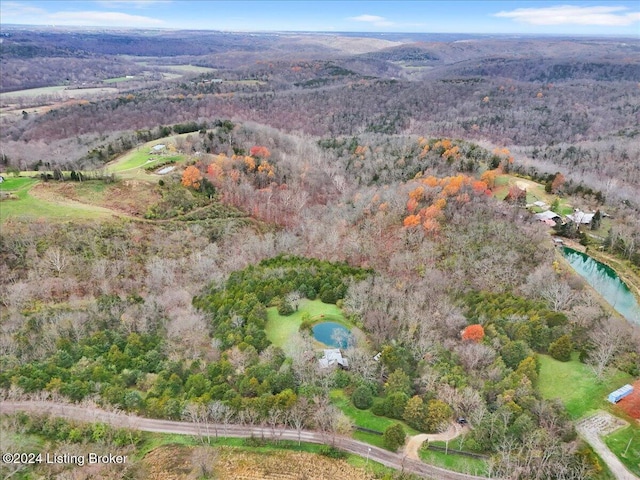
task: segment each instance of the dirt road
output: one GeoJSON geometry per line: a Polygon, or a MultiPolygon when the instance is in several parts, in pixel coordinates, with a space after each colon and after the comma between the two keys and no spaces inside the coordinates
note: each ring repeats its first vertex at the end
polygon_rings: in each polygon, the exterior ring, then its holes
{"type": "Polygon", "coordinates": [[[406,457],[415,460],[420,460],[418,452],[420,448],[425,441],[448,441],[457,437],[469,428],[463,427],[456,423],[452,423],[446,431],[435,434],[421,434],[410,437],[409,438],[405,446],[404,452],[406,457]]]}
{"type": "MultiPolygon", "coordinates": [[[[607,446],[601,438],[600,435],[608,434],[620,427],[620,420],[605,412],[599,412],[599,413],[580,421],[576,427],[577,432],[585,441],[589,443],[592,447],[607,465],[617,480],[638,480],[638,477],[631,473],[625,466],[613,453],[607,446]]],[[[622,422],[623,426],[627,422],[622,422]]]]}
{"type": "Polygon", "coordinates": [[[328,444],[395,469],[416,474],[425,478],[437,480],[486,480],[485,478],[455,472],[426,464],[409,458],[404,454],[398,454],[345,437],[304,430],[298,431],[293,429],[269,428],[250,426],[210,424],[209,425],[152,419],[105,411],[95,408],[42,401],[0,401],[0,413],[7,414],[21,411],[56,416],[78,421],[101,422],[117,427],[152,432],[191,435],[202,435],[206,434],[230,437],[257,437],[292,440],[320,444],[328,444]]]}

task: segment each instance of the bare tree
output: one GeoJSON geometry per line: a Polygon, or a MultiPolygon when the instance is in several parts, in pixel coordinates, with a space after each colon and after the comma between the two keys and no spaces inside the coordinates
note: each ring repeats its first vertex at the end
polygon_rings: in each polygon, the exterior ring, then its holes
{"type": "Polygon", "coordinates": [[[182,413],[183,420],[196,424],[197,434],[201,441],[203,441],[202,425],[206,418],[203,406],[199,404],[192,403],[188,403],[185,407],[182,413]]]}
{"type": "Polygon", "coordinates": [[[625,323],[617,319],[610,317],[594,328],[590,333],[590,337],[593,349],[589,352],[588,360],[592,367],[598,378],[602,378],[606,368],[611,362],[619,351],[623,349],[630,332],[625,323]]]}
{"type": "Polygon", "coordinates": [[[210,402],[207,406],[207,411],[208,417],[212,420],[214,428],[216,439],[218,438],[218,426],[222,423],[226,436],[226,429],[233,415],[233,410],[229,407],[217,399],[216,401],[210,402]]]}
{"type": "Polygon", "coordinates": [[[298,435],[298,441],[300,446],[301,440],[301,431],[307,426],[309,415],[310,406],[306,397],[300,397],[298,400],[288,412],[287,419],[289,423],[296,431],[298,435]]]}
{"type": "Polygon", "coordinates": [[[57,247],[51,247],[46,251],[45,255],[45,259],[50,269],[54,272],[56,276],[60,276],[69,264],[69,259],[66,254],[61,248],[57,247]]]}

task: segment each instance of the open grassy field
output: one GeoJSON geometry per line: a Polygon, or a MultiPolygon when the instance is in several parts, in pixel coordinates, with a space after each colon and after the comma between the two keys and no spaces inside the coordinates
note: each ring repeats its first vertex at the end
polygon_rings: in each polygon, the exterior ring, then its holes
{"type": "Polygon", "coordinates": [[[609,435],[604,439],[606,444],[625,465],[636,475],[640,478],[640,426],[636,423],[619,430],[609,435]]]}
{"type": "Polygon", "coordinates": [[[318,300],[311,301],[304,298],[300,303],[298,311],[288,316],[282,316],[278,314],[276,307],[271,307],[267,309],[268,317],[267,323],[265,328],[268,339],[275,345],[285,349],[289,340],[299,329],[302,322],[302,316],[305,311],[310,314],[312,320],[329,320],[344,324],[348,328],[353,327],[346,320],[341,310],[335,304],[326,304],[318,300]]]}
{"type": "Polygon", "coordinates": [[[544,398],[551,399],[558,398],[563,402],[572,418],[576,419],[584,416],[590,412],[600,409],[609,409],[609,404],[605,398],[609,393],[623,385],[632,381],[632,377],[625,373],[617,371],[602,381],[598,380],[595,374],[589,366],[581,363],[574,357],[570,362],[560,362],[547,355],[537,355],[541,365],[539,381],[540,392],[544,398]]]}
{"type": "Polygon", "coordinates": [[[106,166],[106,170],[111,173],[116,173],[131,178],[135,177],[147,167],[163,164],[166,162],[173,162],[177,163],[185,160],[186,156],[175,152],[171,152],[169,147],[175,144],[177,138],[192,135],[194,133],[184,133],[148,142],[144,144],[140,145],[117,158],[106,166]],[[151,154],[151,148],[158,144],[166,145],[167,149],[160,154],[151,154]]]}
{"type": "MultiPolygon", "coordinates": [[[[140,168],[144,168],[170,161],[177,162],[183,160],[183,155],[152,155],[150,152],[150,147],[146,144],[138,148],[127,153],[112,163],[107,167],[107,171],[115,173],[121,173],[134,170],[140,168]]],[[[161,144],[163,142],[154,142],[157,144],[161,144]]]]}
{"type": "Polygon", "coordinates": [[[67,89],[67,86],[52,86],[48,87],[44,87],[22,90],[10,92],[0,93],[0,100],[7,101],[13,98],[21,97],[28,98],[32,98],[44,95],[54,95],[61,98],[90,98],[98,94],[109,93],[116,93],[118,90],[112,87],[96,87],[76,89],[67,89]]]}
{"type": "Polygon", "coordinates": [[[9,177],[5,174],[2,174],[5,178],[4,182],[0,183],[0,192],[11,193],[17,194],[18,191],[22,191],[26,188],[32,186],[37,180],[33,178],[25,177],[9,177]]]}
{"type": "Polygon", "coordinates": [[[116,77],[103,80],[103,83],[107,84],[111,84],[124,82],[129,81],[136,80],[137,78],[133,76],[123,76],[121,77],[116,77]]]}
{"type": "Polygon", "coordinates": [[[158,67],[165,68],[175,71],[189,73],[206,73],[215,71],[216,69],[212,68],[193,65],[189,65],[185,64],[186,65],[157,65],[158,67]]]}
{"type": "MultiPolygon", "coordinates": [[[[335,389],[330,392],[330,398],[333,404],[337,406],[340,410],[352,420],[356,426],[362,427],[382,432],[391,425],[398,423],[402,424],[405,430],[408,435],[415,435],[421,433],[410,427],[401,421],[375,415],[369,410],[361,410],[356,408],[345,394],[343,390],[335,389]]],[[[368,441],[369,436],[366,436],[362,441],[368,441]]],[[[360,439],[359,437],[353,437],[360,439]]]]}
{"type": "Polygon", "coordinates": [[[43,219],[60,221],[61,220],[105,218],[114,214],[112,210],[93,205],[89,205],[69,199],[56,197],[48,186],[36,179],[20,177],[7,179],[0,187],[0,191],[9,195],[9,197],[0,201],[0,222],[4,222],[10,219],[25,219],[30,220],[43,219]]]}
{"type": "Polygon", "coordinates": [[[488,475],[488,464],[487,460],[454,454],[446,454],[446,453],[428,449],[423,447],[419,451],[420,458],[426,463],[448,469],[464,473],[482,476],[488,475]]]}

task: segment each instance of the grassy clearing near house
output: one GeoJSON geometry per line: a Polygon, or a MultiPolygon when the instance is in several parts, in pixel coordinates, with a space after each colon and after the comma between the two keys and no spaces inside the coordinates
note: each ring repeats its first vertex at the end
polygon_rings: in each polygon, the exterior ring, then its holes
{"type": "Polygon", "coordinates": [[[559,398],[563,402],[572,418],[576,419],[584,416],[590,412],[600,409],[610,409],[606,397],[609,393],[632,380],[631,376],[623,372],[616,371],[602,381],[598,380],[591,367],[579,362],[575,353],[570,362],[560,362],[547,355],[538,355],[540,365],[539,388],[543,397],[549,399],[559,398]]]}
{"type": "Polygon", "coordinates": [[[184,155],[155,155],[150,153],[150,147],[146,144],[126,154],[107,167],[107,171],[115,173],[121,173],[160,164],[166,162],[178,162],[184,159],[184,155]]]}
{"type": "Polygon", "coordinates": [[[640,477],[640,426],[637,424],[632,424],[605,437],[605,442],[614,454],[636,475],[640,477]]]}
{"type": "Polygon", "coordinates": [[[419,451],[420,458],[426,463],[459,472],[464,473],[481,476],[488,476],[488,461],[480,458],[476,458],[455,454],[446,454],[446,453],[428,449],[423,447],[419,451]]]}
{"type": "MultiPolygon", "coordinates": [[[[402,424],[407,435],[415,435],[421,433],[410,427],[403,422],[399,420],[392,419],[375,415],[369,410],[361,410],[356,408],[343,390],[335,389],[330,392],[330,396],[331,402],[353,421],[355,425],[361,427],[382,432],[391,425],[398,423],[402,424]]],[[[371,438],[366,434],[357,438],[368,443],[371,438]]]]}
{"type": "Polygon", "coordinates": [[[265,328],[267,338],[275,345],[285,349],[289,340],[294,334],[298,332],[302,321],[302,315],[306,312],[310,315],[312,320],[329,320],[344,324],[348,328],[353,327],[346,320],[340,308],[333,304],[326,304],[319,300],[312,300],[302,299],[298,309],[299,310],[288,316],[283,316],[279,315],[276,307],[267,308],[268,318],[265,328]]]}
{"type": "Polygon", "coordinates": [[[569,214],[573,212],[573,208],[570,204],[566,203],[566,200],[553,194],[547,193],[544,185],[524,178],[509,174],[504,174],[497,177],[495,181],[494,196],[499,199],[504,199],[507,195],[511,186],[516,185],[520,187],[526,187],[527,194],[526,203],[532,203],[539,200],[551,205],[557,197],[559,200],[559,204],[558,213],[565,215],[569,214]]]}

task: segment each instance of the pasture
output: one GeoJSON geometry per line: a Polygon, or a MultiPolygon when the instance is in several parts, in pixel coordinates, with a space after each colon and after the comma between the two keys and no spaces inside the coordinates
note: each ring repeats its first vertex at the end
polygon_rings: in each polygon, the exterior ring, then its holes
{"type": "Polygon", "coordinates": [[[199,74],[212,72],[217,70],[209,67],[195,66],[197,65],[184,64],[186,65],[155,65],[158,67],[165,68],[174,71],[188,73],[197,73],[199,74]]]}
{"type": "Polygon", "coordinates": [[[52,96],[62,99],[77,98],[91,98],[101,94],[114,93],[118,92],[118,88],[107,87],[73,88],[65,86],[52,86],[0,93],[0,98],[3,102],[18,98],[34,98],[45,95],[52,96]]]}
{"type": "Polygon", "coordinates": [[[115,213],[108,209],[93,205],[86,204],[70,199],[61,198],[55,195],[47,185],[35,179],[28,179],[28,182],[24,182],[17,190],[9,191],[2,188],[2,193],[8,193],[9,197],[0,201],[0,222],[4,222],[10,219],[23,219],[32,221],[42,219],[55,221],[66,220],[82,220],[110,217],[115,213]]]}

